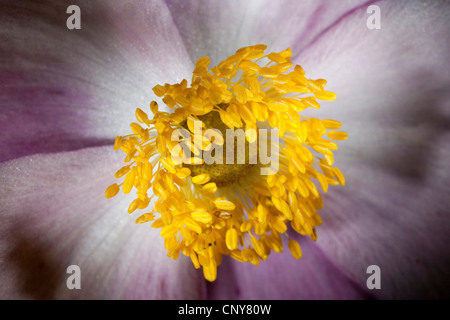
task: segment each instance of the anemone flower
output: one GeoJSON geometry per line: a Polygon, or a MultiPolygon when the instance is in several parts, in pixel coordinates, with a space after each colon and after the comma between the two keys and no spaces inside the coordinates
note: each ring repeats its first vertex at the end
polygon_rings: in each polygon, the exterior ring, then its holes
{"type": "MultiPolygon", "coordinates": [[[[0,193],[1,209],[1,299],[283,299],[448,298],[450,256],[447,244],[449,240],[448,193],[450,144],[448,138],[450,72],[445,67],[450,57],[448,36],[450,8],[446,2],[406,1],[164,1],[76,1],[81,11],[81,29],[68,30],[67,24],[69,1],[31,2],[3,1],[1,12],[1,136],[0,193]],[[207,65],[216,66],[241,48],[263,44],[280,57],[302,67],[309,79],[327,79],[327,89],[338,94],[335,102],[322,102],[320,110],[301,110],[302,116],[338,120],[350,138],[340,142],[334,161],[345,176],[346,185],[320,193],[324,204],[314,202],[323,221],[315,232],[290,225],[282,247],[256,266],[225,254],[216,274],[201,271],[184,254],[175,256],[158,230],[148,223],[138,224],[127,212],[143,206],[140,202],[129,208],[135,197],[131,194],[105,199],[105,188],[116,183],[114,173],[123,163],[123,154],[113,149],[116,137],[130,132],[130,123],[136,122],[135,109],[145,110],[149,117],[139,111],[136,116],[144,123],[154,121],[148,105],[164,96],[171,87],[157,85],[182,83],[192,78],[192,72],[207,65]],[[68,266],[77,265],[81,273],[81,289],[71,289],[67,287],[68,266]],[[381,287],[368,286],[371,265],[378,268],[381,287]],[[370,28],[371,6],[378,9],[379,28],[370,28]],[[300,236],[299,230],[313,237],[300,236]]],[[[192,178],[206,185],[211,176],[189,170],[192,178]]],[[[216,199],[218,208],[226,212],[235,209],[226,199],[216,199]]],[[[229,233],[226,245],[236,246],[236,234],[229,233]]],[[[309,81],[323,90],[324,80],[309,81]]],[[[160,197],[171,186],[157,189],[160,197]]],[[[247,117],[258,116],[257,107],[247,117]]],[[[172,164],[165,164],[164,170],[173,170],[172,164]]],[[[223,113],[233,107],[221,105],[223,113]]],[[[136,135],[144,133],[134,125],[136,135]]],[[[181,122],[180,127],[188,128],[190,124],[181,122]]],[[[211,217],[198,215],[200,221],[211,217]]],[[[196,120],[210,121],[200,116],[196,120]]]]}

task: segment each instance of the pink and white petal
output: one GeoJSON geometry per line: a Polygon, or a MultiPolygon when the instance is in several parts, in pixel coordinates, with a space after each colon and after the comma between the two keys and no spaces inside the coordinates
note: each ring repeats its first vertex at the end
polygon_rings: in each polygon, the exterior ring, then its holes
{"type": "Polygon", "coordinates": [[[151,228],[149,224],[135,225],[138,214],[129,215],[127,211],[130,201],[129,197],[105,198],[104,190],[113,180],[111,170],[120,160],[120,156],[109,147],[96,147],[70,152],[31,156],[9,161],[0,165],[0,180],[3,187],[0,191],[1,206],[0,213],[2,223],[0,227],[0,280],[2,284],[0,291],[0,299],[197,299],[203,296],[205,287],[202,273],[194,268],[190,260],[182,256],[176,261],[168,257],[158,230],[151,228]],[[81,270],[81,290],[69,290],[65,284],[69,275],[66,271],[69,265],[78,265],[81,270]]]}
{"type": "Polygon", "coordinates": [[[134,120],[134,111],[138,106],[147,111],[149,102],[156,98],[151,89],[158,83],[178,82],[192,73],[192,65],[170,14],[164,2],[158,0],[125,2],[121,1],[75,1],[81,11],[81,30],[69,30],[66,26],[66,20],[71,15],[65,12],[74,1],[3,1],[0,16],[0,76],[3,82],[0,87],[1,119],[0,145],[2,161],[36,153],[78,149],[112,142],[115,136],[129,132],[128,123],[134,120]]]}
{"type": "Polygon", "coordinates": [[[444,66],[450,58],[450,46],[448,38],[450,6],[442,2],[404,1],[382,1],[375,3],[381,8],[381,30],[370,30],[365,26],[368,15],[365,8],[355,11],[315,40],[293,60],[302,65],[308,74],[328,80],[328,89],[338,93],[337,101],[324,103],[319,113],[308,113],[321,118],[333,118],[343,122],[343,129],[349,133],[349,139],[339,144],[341,148],[336,155],[336,163],[347,177],[347,187],[331,189],[325,197],[324,224],[318,230],[319,238],[318,243],[329,258],[350,277],[360,284],[367,280],[366,268],[373,264],[381,266],[382,289],[373,292],[379,298],[420,298],[449,297],[449,278],[450,254],[446,244],[450,241],[449,200],[449,138],[450,108],[449,99],[450,73],[444,66]]]}
{"type": "Polygon", "coordinates": [[[357,159],[344,158],[342,162],[346,169],[347,186],[340,190],[332,190],[324,200],[323,218],[324,223],[318,230],[317,244],[321,247],[327,257],[331,260],[350,278],[361,285],[365,284],[370,274],[365,273],[370,265],[378,265],[381,271],[381,289],[372,291],[376,297],[384,299],[399,299],[448,298],[450,294],[449,288],[450,278],[448,271],[450,267],[450,257],[448,246],[450,239],[450,219],[448,213],[449,204],[448,197],[449,191],[448,182],[450,178],[450,164],[442,160],[450,157],[450,143],[445,143],[446,150],[436,150],[429,155],[434,158],[429,162],[426,177],[422,180],[402,178],[381,168],[375,168],[357,159]]]}
{"type": "Polygon", "coordinates": [[[258,267],[248,263],[242,263],[227,258],[223,260],[222,264],[218,269],[218,276],[216,281],[207,285],[208,298],[225,300],[230,299],[265,300],[292,300],[303,299],[307,300],[320,299],[371,299],[373,295],[366,289],[346,276],[323,254],[320,248],[309,239],[294,236],[290,238],[298,239],[304,256],[299,260],[294,260],[286,245],[283,253],[272,253],[266,261],[262,261],[258,267]]]}
{"type": "Polygon", "coordinates": [[[356,8],[367,2],[362,0],[340,1],[307,1],[285,0],[278,1],[264,0],[241,1],[237,0],[229,1],[200,1],[166,0],[175,22],[185,43],[187,49],[193,60],[206,56],[211,57],[212,65],[215,65],[235,52],[239,48],[260,43],[268,45],[268,51],[281,51],[291,46],[294,55],[325,30],[356,8]]]}

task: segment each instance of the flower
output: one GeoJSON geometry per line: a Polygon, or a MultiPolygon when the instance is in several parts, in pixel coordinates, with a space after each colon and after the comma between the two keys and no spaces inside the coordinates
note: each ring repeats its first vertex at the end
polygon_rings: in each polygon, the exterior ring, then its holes
{"type": "Polygon", "coordinates": [[[71,3],[46,1],[41,3],[5,1],[1,13],[1,114],[0,213],[2,299],[29,298],[157,298],[161,299],[236,298],[266,299],[333,298],[437,298],[448,297],[448,188],[448,88],[450,77],[443,67],[448,60],[448,4],[436,1],[323,2],[271,1],[233,2],[155,1],[77,3],[81,10],[81,30],[68,30],[66,9],[71,3]],[[305,116],[342,121],[350,137],[340,145],[336,164],[345,174],[346,186],[324,194],[323,220],[316,243],[291,231],[288,236],[302,246],[303,258],[294,260],[288,252],[278,253],[257,266],[224,257],[215,282],[206,284],[202,272],[193,268],[188,258],[182,256],[176,261],[168,257],[158,230],[136,224],[126,212],[133,198],[130,194],[105,200],[104,187],[115,182],[111,174],[123,157],[111,148],[117,132],[126,132],[136,107],[143,108],[157,98],[150,89],[157,83],[179,83],[190,76],[198,58],[209,56],[213,67],[240,47],[265,43],[272,53],[292,47],[292,63],[301,65],[311,79],[325,78],[331,91],[338,93],[338,99],[305,116]],[[371,30],[366,27],[368,5],[379,5],[381,12],[381,30],[371,30]],[[368,265],[378,265],[381,270],[381,289],[370,290],[366,286],[368,265]],[[68,290],[66,268],[77,264],[81,271],[81,290],[68,290]]]}
{"type": "Polygon", "coordinates": [[[290,48],[277,53],[264,54],[265,45],[255,45],[241,49],[209,71],[210,58],[200,58],[196,63],[190,88],[185,78],[178,84],[156,85],[153,90],[173,112],[160,112],[156,100],[150,103],[151,118],[139,107],[135,113],[137,121],[130,124],[132,134],[117,137],[114,146],[115,150],[121,149],[126,155],[125,162],[130,163],[116,171],[115,178],[125,177],[122,184],[113,183],[104,192],[108,199],[118,194],[121,185],[125,195],[136,187],[137,195],[128,208],[129,213],[148,207],[151,198],[156,195],[158,199],[152,212],[141,215],[135,222],[142,223],[155,220],[155,209],[161,216],[151,226],[160,229],[170,256],[176,260],[181,252],[191,259],[196,268],[202,266],[205,278],[214,282],[223,255],[230,255],[234,260],[260,265],[260,260],[266,260],[271,251],[283,252],[283,235],[294,258],[300,259],[302,255],[301,246],[287,235],[287,223],[299,234],[310,236],[314,241],[318,238],[315,228],[323,222],[317,212],[323,205],[323,201],[311,178],[317,179],[325,193],[329,184],[345,184],[345,179],[339,168],[333,168],[334,159],[332,150],[338,149],[336,143],[321,137],[325,135],[333,140],[346,140],[346,132],[326,129],[339,129],[342,125],[334,120],[301,117],[299,113],[308,108],[320,108],[317,99],[332,101],[337,94],[324,90],[326,79],[308,80],[302,67],[297,65],[293,71],[285,74],[293,65],[290,61],[292,53],[290,48]],[[269,137],[265,129],[257,129],[264,123],[278,130],[269,137]],[[152,196],[148,197],[148,190],[153,187],[152,196]],[[271,146],[270,159],[266,151],[271,146]]]}

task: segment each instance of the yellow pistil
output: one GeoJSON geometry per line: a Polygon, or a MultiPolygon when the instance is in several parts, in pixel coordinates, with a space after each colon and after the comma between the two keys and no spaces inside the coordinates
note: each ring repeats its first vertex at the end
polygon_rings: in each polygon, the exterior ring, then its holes
{"type": "Polygon", "coordinates": [[[295,259],[301,259],[302,252],[298,242],[289,238],[286,233],[289,225],[298,233],[317,239],[316,227],[323,222],[317,211],[324,205],[318,186],[326,193],[330,185],[346,184],[342,171],[333,166],[334,160],[333,150],[338,148],[334,141],[347,139],[347,133],[339,131],[341,124],[336,120],[311,118],[299,114],[306,108],[320,108],[318,100],[334,100],[337,94],[325,90],[326,80],[308,80],[302,67],[290,63],[291,49],[265,55],[266,45],[256,45],[237,50],[235,54],[210,69],[208,56],[197,60],[190,86],[186,79],[177,84],[156,85],[152,90],[174,112],[161,112],[155,100],[150,103],[151,118],[141,108],[136,110],[136,122],[130,125],[131,135],[116,137],[113,149],[125,152],[125,165],[114,174],[115,178],[124,180],[122,184],[113,184],[104,192],[107,198],[114,197],[122,187],[123,193],[129,193],[134,189],[137,195],[128,208],[129,213],[146,209],[152,197],[156,198],[151,212],[143,213],[136,219],[136,223],[152,222],[152,227],[160,229],[169,257],[177,259],[180,252],[191,259],[195,268],[203,268],[204,277],[209,281],[214,281],[223,256],[228,255],[237,260],[259,265],[260,260],[266,260],[272,251],[281,252],[285,243],[295,259]],[[238,154],[234,152],[234,163],[224,163],[228,150],[223,154],[222,163],[209,163],[201,156],[214,148],[227,145],[225,129],[243,129],[246,133],[244,163],[238,163],[238,154]],[[259,147],[274,140],[270,136],[263,140],[256,130],[269,127],[278,129],[280,139],[275,144],[279,162],[278,170],[272,170],[272,175],[262,175],[260,170],[271,166],[259,160],[250,162],[249,146],[256,141],[259,147]],[[180,153],[179,142],[184,143],[190,154],[180,153]],[[182,129],[187,135],[172,139],[182,129]],[[214,135],[210,129],[216,129],[222,135],[214,135]],[[195,134],[197,129],[200,133],[201,139],[195,134]]]}

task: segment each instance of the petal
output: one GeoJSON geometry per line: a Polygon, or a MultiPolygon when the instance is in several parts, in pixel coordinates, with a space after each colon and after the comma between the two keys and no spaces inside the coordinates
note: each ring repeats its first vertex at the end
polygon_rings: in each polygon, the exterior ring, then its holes
{"type": "Polygon", "coordinates": [[[176,261],[168,257],[158,230],[151,228],[149,224],[136,225],[134,221],[138,217],[127,215],[127,209],[131,199],[123,196],[111,199],[105,199],[104,189],[113,182],[111,178],[119,158],[110,148],[98,147],[72,152],[31,156],[3,163],[0,167],[0,181],[3,187],[0,191],[2,221],[0,225],[1,299],[197,299],[202,296],[204,289],[203,277],[200,271],[194,269],[188,258],[182,256],[176,261]],[[69,290],[65,284],[69,276],[66,272],[69,265],[78,265],[81,270],[81,290],[69,290]]]}
{"type": "Polygon", "coordinates": [[[198,1],[168,0],[166,1],[189,53],[194,61],[206,55],[210,57],[213,66],[232,54],[238,49],[242,47],[260,43],[268,45],[268,51],[281,51],[291,46],[294,54],[298,52],[320,33],[356,7],[360,6],[365,1],[347,1],[343,2],[327,1],[265,0],[241,1],[237,0],[227,1],[198,1]]]}
{"type": "Polygon", "coordinates": [[[317,242],[327,256],[335,262],[349,278],[362,285],[368,280],[367,268],[373,264],[381,268],[381,290],[373,290],[378,298],[401,299],[444,298],[450,296],[449,286],[450,280],[448,273],[450,265],[450,255],[447,247],[450,240],[449,230],[450,220],[448,213],[448,181],[450,177],[450,165],[440,159],[448,159],[450,144],[446,143],[447,150],[434,153],[435,160],[430,161],[425,180],[421,180],[402,178],[382,169],[376,169],[357,160],[344,159],[348,167],[346,174],[348,182],[345,189],[332,191],[324,201],[323,216],[324,223],[319,229],[317,242]]]}
{"type": "Polygon", "coordinates": [[[450,74],[443,66],[447,64],[450,54],[448,35],[450,7],[442,2],[397,1],[377,3],[381,10],[381,30],[370,30],[365,26],[368,15],[365,8],[355,11],[319,37],[294,59],[315,76],[327,79],[329,90],[337,93],[338,99],[330,104],[324,102],[318,117],[336,119],[343,123],[343,129],[349,133],[349,140],[339,144],[341,148],[336,154],[337,165],[346,176],[347,186],[339,190],[330,190],[324,198],[323,224],[318,230],[319,238],[317,242],[326,254],[348,276],[363,285],[369,276],[366,272],[368,265],[378,265],[381,269],[381,289],[373,292],[379,298],[421,298],[450,297],[449,280],[450,252],[446,247],[449,240],[448,192],[449,168],[449,97],[450,74]]]}
{"type": "Polygon", "coordinates": [[[207,286],[209,298],[225,300],[229,299],[274,300],[317,299],[367,299],[372,298],[367,289],[361,287],[351,279],[347,278],[321,251],[317,245],[313,244],[311,240],[303,238],[299,240],[304,256],[299,260],[293,259],[286,244],[283,253],[272,253],[266,261],[262,261],[258,267],[248,263],[244,263],[229,259],[224,259],[218,270],[217,280],[207,286]]]}
{"type": "Polygon", "coordinates": [[[191,74],[192,65],[165,4],[161,1],[136,1],[132,3],[77,1],[81,11],[81,30],[70,30],[65,26],[70,14],[65,13],[71,1],[22,2],[8,1],[2,4],[0,23],[0,76],[2,80],[0,91],[1,114],[0,119],[1,132],[0,137],[1,161],[41,152],[53,152],[111,143],[116,135],[128,132],[128,123],[134,120],[134,110],[138,107],[147,110],[150,101],[155,98],[151,88],[159,83],[180,81],[191,74]]]}

